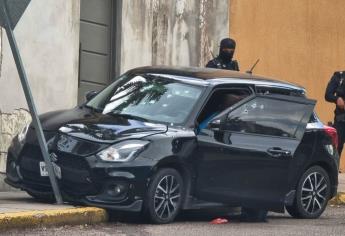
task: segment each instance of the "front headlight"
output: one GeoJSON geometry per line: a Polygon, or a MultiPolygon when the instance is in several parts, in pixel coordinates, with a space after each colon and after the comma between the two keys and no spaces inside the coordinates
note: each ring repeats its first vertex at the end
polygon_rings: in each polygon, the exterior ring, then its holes
{"type": "Polygon", "coordinates": [[[115,162],[127,162],[134,159],[149,143],[148,141],[138,140],[127,140],[129,141],[124,141],[111,146],[108,148],[98,153],[97,155],[100,159],[104,161],[115,162]]]}
{"type": "Polygon", "coordinates": [[[29,124],[27,125],[22,129],[18,135],[18,141],[21,143],[25,140],[27,133],[29,129],[29,124]]]}

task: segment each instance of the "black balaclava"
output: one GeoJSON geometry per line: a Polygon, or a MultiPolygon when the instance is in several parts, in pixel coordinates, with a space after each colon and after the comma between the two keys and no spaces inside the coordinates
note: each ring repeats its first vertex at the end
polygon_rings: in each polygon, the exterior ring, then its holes
{"type": "Polygon", "coordinates": [[[234,51],[232,52],[228,52],[221,50],[225,48],[234,49],[236,48],[236,44],[235,40],[234,40],[230,38],[225,38],[221,40],[219,54],[220,58],[225,62],[229,62],[231,61],[233,57],[234,51]]]}

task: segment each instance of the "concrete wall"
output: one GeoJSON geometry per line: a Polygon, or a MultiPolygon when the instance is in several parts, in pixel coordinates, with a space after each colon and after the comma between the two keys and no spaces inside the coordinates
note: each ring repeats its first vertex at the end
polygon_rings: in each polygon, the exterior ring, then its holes
{"type": "Polygon", "coordinates": [[[7,155],[7,151],[13,138],[16,134],[20,132],[24,125],[30,122],[31,118],[30,114],[27,110],[23,109],[17,109],[11,113],[0,113],[0,191],[6,191],[12,189],[6,184],[5,184],[3,180],[5,176],[7,155]]]}
{"type": "Polygon", "coordinates": [[[120,70],[123,72],[134,67],[146,65],[168,65],[191,66],[204,66],[207,61],[211,58],[211,51],[216,54],[218,53],[218,47],[220,39],[228,36],[228,0],[178,0],[174,1],[156,0],[137,0],[135,1],[122,1],[121,47],[121,61],[120,70]]]}
{"type": "Polygon", "coordinates": [[[344,10],[345,4],[344,0],[231,0],[230,11],[230,34],[237,40],[238,44],[236,55],[239,60],[243,70],[250,68],[257,58],[261,59],[254,72],[301,84],[307,88],[308,96],[318,100],[316,111],[324,122],[333,120],[334,105],[324,102],[324,94],[328,81],[335,70],[345,70],[345,17],[344,10]]]}
{"type": "MultiPolygon", "coordinates": [[[[230,11],[230,34],[237,40],[238,44],[236,55],[239,60],[243,70],[250,68],[257,58],[261,60],[254,72],[260,74],[266,75],[300,84],[307,89],[308,96],[317,100],[316,110],[323,122],[333,121],[334,104],[327,103],[324,99],[324,93],[328,82],[334,71],[339,70],[345,70],[345,16],[344,12],[345,4],[344,0],[231,0],[230,11]]],[[[345,172],[345,152],[342,157],[341,169],[345,172]]]]}
{"type": "MultiPolygon", "coordinates": [[[[39,112],[41,113],[52,110],[74,106],[77,101],[77,85],[79,46],[79,32],[80,0],[62,0],[58,1],[54,0],[32,0],[15,30],[15,34],[32,90],[33,95],[39,112]]],[[[2,53],[3,57],[0,84],[1,91],[0,96],[0,110],[4,112],[11,112],[15,109],[21,107],[27,107],[25,99],[14,62],[6,36],[5,32],[3,32],[3,44],[2,53]]]]}

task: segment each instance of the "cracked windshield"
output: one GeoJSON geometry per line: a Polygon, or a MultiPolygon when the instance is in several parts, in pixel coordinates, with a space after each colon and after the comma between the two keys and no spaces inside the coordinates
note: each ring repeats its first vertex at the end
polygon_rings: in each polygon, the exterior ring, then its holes
{"type": "Polygon", "coordinates": [[[147,74],[143,75],[129,75],[125,76],[104,90],[86,105],[104,114],[112,114],[124,116],[129,118],[152,122],[165,123],[172,125],[184,123],[202,92],[202,87],[185,84],[171,78],[162,77],[158,75],[147,74]]]}

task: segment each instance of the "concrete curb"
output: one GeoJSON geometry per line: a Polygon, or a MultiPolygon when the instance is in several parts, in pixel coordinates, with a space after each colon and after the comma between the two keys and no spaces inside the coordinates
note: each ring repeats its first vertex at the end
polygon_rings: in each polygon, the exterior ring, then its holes
{"type": "Polygon", "coordinates": [[[334,205],[345,205],[345,193],[341,192],[338,192],[336,196],[329,201],[329,204],[334,205]]]}
{"type": "Polygon", "coordinates": [[[32,211],[24,212],[4,213],[0,214],[0,230],[5,230],[12,229],[48,226],[72,225],[79,224],[92,224],[104,222],[108,221],[108,215],[106,210],[98,208],[92,207],[81,207],[77,208],[69,208],[53,210],[32,211]]]}

